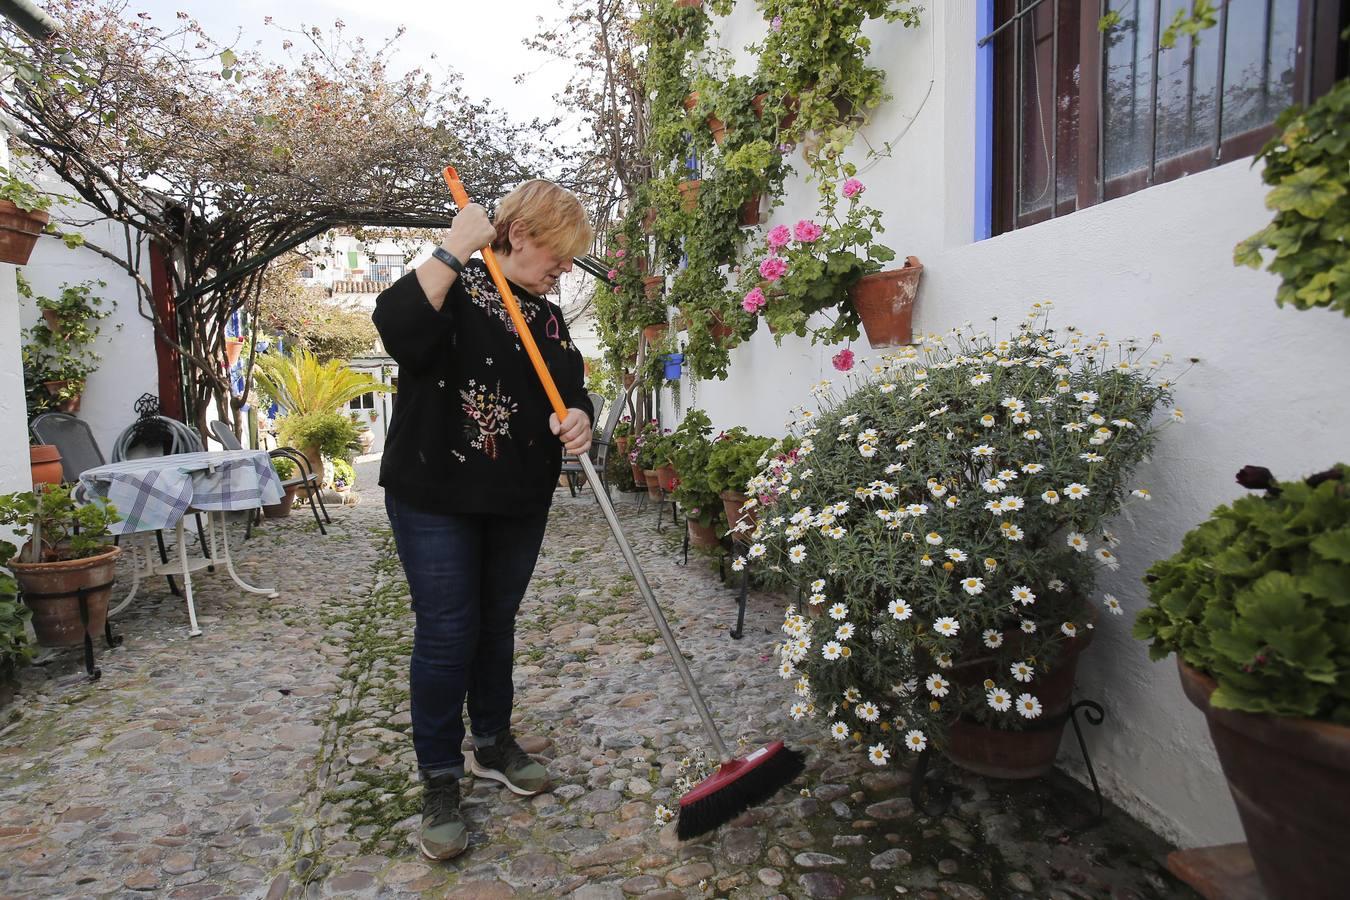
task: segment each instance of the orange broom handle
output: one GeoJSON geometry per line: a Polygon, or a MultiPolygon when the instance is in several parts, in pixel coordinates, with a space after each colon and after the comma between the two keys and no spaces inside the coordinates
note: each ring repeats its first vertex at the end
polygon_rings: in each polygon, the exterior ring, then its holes
{"type": "MultiPolygon", "coordinates": [[[[514,296],[490,246],[482,248],[481,253],[496,286],[505,304],[512,321],[560,423],[566,418],[567,408],[545,363],[514,296]]],[[[461,210],[471,202],[455,168],[447,165],[442,173],[456,206],[461,210]]]]}

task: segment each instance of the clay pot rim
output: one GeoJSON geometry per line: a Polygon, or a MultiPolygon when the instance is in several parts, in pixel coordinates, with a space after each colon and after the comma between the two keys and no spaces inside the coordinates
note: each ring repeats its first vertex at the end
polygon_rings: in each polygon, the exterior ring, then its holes
{"type": "Polygon", "coordinates": [[[63,459],[57,445],[47,444],[29,444],[30,460],[36,462],[57,462],[63,459]]]}
{"type": "Polygon", "coordinates": [[[21,561],[17,558],[10,563],[10,567],[17,574],[40,574],[58,572],[67,573],[90,569],[116,560],[123,550],[119,546],[105,545],[100,553],[96,555],[74,559],[45,560],[37,563],[21,561]]]}

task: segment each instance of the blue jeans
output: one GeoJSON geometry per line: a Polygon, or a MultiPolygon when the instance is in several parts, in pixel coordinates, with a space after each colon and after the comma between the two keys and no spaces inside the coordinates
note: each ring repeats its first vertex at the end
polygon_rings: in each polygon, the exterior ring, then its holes
{"type": "Polygon", "coordinates": [[[411,593],[415,625],[410,671],[412,734],[419,768],[423,773],[463,768],[464,708],[466,696],[473,735],[491,738],[509,727],[513,702],[512,681],[515,619],[539,554],[548,513],[525,516],[485,515],[445,515],[422,512],[386,494],[386,507],[411,593]]]}

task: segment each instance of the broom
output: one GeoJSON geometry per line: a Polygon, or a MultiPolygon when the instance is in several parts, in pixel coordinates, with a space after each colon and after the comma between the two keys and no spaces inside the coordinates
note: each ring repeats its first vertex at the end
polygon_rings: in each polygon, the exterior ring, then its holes
{"type": "MultiPolygon", "coordinates": [[[[604,491],[594,490],[594,494],[698,714],[720,764],[719,769],[680,798],[677,828],[678,839],[687,840],[715,829],[737,817],[748,808],[768,799],[802,772],[806,763],[802,754],[785,747],[782,741],[774,741],[741,758],[731,757],[642,570],[622,530],[610,500],[604,491]]],[[[491,248],[486,246],[481,253],[524,347],[560,422],[565,419],[567,410],[491,248]]],[[[461,209],[471,201],[454,167],[448,165],[442,173],[457,206],[461,209]]],[[[588,454],[577,456],[589,484],[595,486],[601,483],[588,454]]]]}

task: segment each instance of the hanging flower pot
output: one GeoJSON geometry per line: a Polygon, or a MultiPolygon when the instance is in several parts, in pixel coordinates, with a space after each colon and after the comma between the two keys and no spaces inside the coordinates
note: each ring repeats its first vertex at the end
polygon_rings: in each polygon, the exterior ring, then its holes
{"type": "Polygon", "coordinates": [[[227,359],[227,368],[232,368],[240,358],[244,343],[243,338],[230,337],[225,338],[225,348],[227,359]]]}
{"type": "Polygon", "coordinates": [[[684,359],[684,353],[673,353],[665,356],[664,369],[664,377],[669,381],[676,381],[680,379],[682,372],[682,366],[684,359]]]}
{"type": "Polygon", "coordinates": [[[725,339],[734,333],[734,329],[726,325],[720,312],[714,311],[711,315],[708,330],[709,335],[717,346],[721,347],[725,339]]]}
{"type": "Polygon", "coordinates": [[[748,227],[758,225],[761,220],[761,194],[755,194],[738,208],[738,224],[742,227],[748,227]]]}
{"type": "Polygon", "coordinates": [[[694,179],[679,182],[678,187],[681,197],[681,204],[684,211],[691,213],[697,211],[699,193],[701,186],[701,179],[694,179]]]}
{"type": "Polygon", "coordinates": [[[917,257],[909,256],[902,268],[864,276],[849,290],[850,300],[861,319],[872,349],[891,347],[912,343],[912,310],[923,268],[917,257]]]}
{"type": "Polygon", "coordinates": [[[56,310],[48,309],[42,309],[42,316],[49,330],[55,335],[60,335],[63,330],[61,326],[61,319],[56,310]]]}
{"type": "MultiPolygon", "coordinates": [[[[655,207],[650,207],[645,210],[641,224],[642,233],[650,235],[652,233],[659,214],[655,207]]],[[[643,265],[645,269],[645,259],[643,265]]]]}
{"type": "Polygon", "coordinates": [[[81,400],[81,392],[72,393],[62,400],[62,395],[72,383],[68,380],[55,380],[44,382],[44,387],[50,396],[58,400],[57,411],[72,414],[80,410],[81,400]]]}
{"type": "Polygon", "coordinates": [[[18,265],[26,265],[38,238],[49,221],[48,213],[40,210],[24,211],[8,200],[0,200],[0,261],[18,265]]]}
{"type": "Polygon", "coordinates": [[[669,326],[667,322],[660,322],[647,325],[642,330],[642,334],[645,340],[650,344],[654,343],[660,340],[661,336],[668,330],[669,326]]]}
{"type": "Polygon", "coordinates": [[[661,500],[661,490],[659,477],[656,470],[642,470],[643,480],[645,484],[650,498],[657,500],[661,500]]]}
{"type": "Polygon", "coordinates": [[[661,297],[664,288],[665,280],[664,276],[657,275],[643,277],[644,296],[649,299],[656,299],[661,297]]]}
{"type": "Polygon", "coordinates": [[[701,8],[703,4],[703,0],[675,0],[674,5],[675,8],[701,8]]]}
{"type": "Polygon", "coordinates": [[[58,485],[62,483],[63,479],[62,457],[56,445],[30,445],[30,465],[33,485],[45,484],[58,485]]]}

